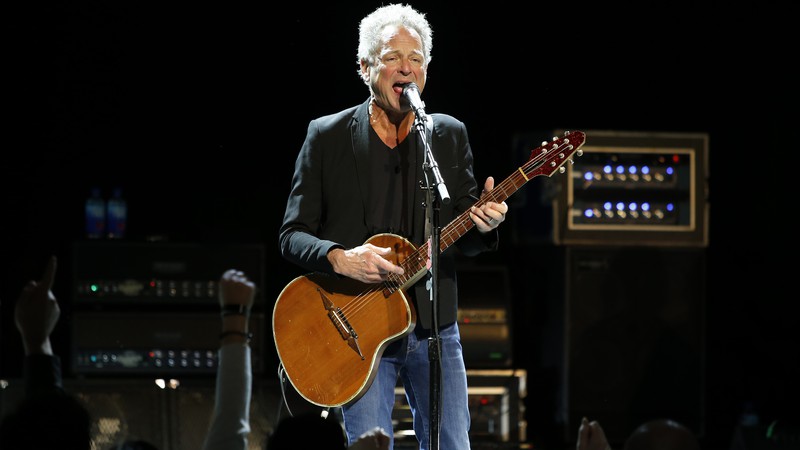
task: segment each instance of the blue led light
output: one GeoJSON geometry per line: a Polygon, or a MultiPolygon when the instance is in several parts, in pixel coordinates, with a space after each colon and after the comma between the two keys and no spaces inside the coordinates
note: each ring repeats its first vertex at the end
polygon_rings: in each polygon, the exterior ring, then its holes
{"type": "Polygon", "coordinates": [[[666,172],[669,175],[673,175],[674,173],[674,168],[672,167],[667,167],[666,172]]]}
{"type": "Polygon", "coordinates": [[[588,171],[584,173],[584,178],[586,181],[590,181],[593,179],[593,175],[591,174],[592,173],[588,171]]]}
{"type": "Polygon", "coordinates": [[[644,202],[643,204],[642,202],[641,209],[644,211],[649,211],[650,209],[650,204],[646,202],[644,202]]]}
{"type": "Polygon", "coordinates": [[[607,165],[603,167],[603,171],[605,174],[609,174],[612,173],[612,169],[610,165],[607,165]]]}
{"type": "Polygon", "coordinates": [[[636,174],[637,172],[637,167],[635,166],[631,166],[628,168],[628,172],[631,174],[636,174]]]}
{"type": "Polygon", "coordinates": [[[674,205],[673,203],[669,203],[666,205],[666,209],[671,212],[674,210],[674,205]]]}
{"type": "Polygon", "coordinates": [[[636,203],[635,202],[631,202],[628,207],[628,209],[632,211],[636,211],[638,207],[636,203]]]}
{"type": "Polygon", "coordinates": [[[623,174],[625,169],[623,168],[625,167],[621,166],[622,165],[616,167],[616,172],[619,174],[623,174]]]}
{"type": "Polygon", "coordinates": [[[587,218],[591,218],[593,215],[592,209],[588,208],[584,211],[584,216],[587,218]]]}
{"type": "Polygon", "coordinates": [[[604,210],[608,211],[612,209],[613,206],[611,202],[607,201],[608,202],[604,202],[603,206],[604,210]]]}

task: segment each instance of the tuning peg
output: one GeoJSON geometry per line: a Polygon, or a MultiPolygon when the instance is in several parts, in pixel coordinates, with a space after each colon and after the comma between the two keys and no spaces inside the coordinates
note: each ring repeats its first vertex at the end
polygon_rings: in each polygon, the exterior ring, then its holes
{"type": "Polygon", "coordinates": [[[566,170],[563,166],[558,167],[559,173],[562,173],[563,174],[566,170]]]}
{"type": "Polygon", "coordinates": [[[577,156],[582,156],[583,154],[583,150],[581,149],[579,149],[575,152],[579,155],[577,156]]]}

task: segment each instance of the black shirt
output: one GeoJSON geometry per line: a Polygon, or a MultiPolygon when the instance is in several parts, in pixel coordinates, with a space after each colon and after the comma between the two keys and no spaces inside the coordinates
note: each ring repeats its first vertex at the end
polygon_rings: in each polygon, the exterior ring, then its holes
{"type": "Polygon", "coordinates": [[[370,234],[389,233],[396,234],[409,240],[412,236],[414,180],[416,160],[416,147],[414,136],[409,136],[392,149],[385,145],[375,131],[370,129],[370,160],[371,168],[370,173],[371,177],[366,216],[368,223],[372,224],[370,234]]]}

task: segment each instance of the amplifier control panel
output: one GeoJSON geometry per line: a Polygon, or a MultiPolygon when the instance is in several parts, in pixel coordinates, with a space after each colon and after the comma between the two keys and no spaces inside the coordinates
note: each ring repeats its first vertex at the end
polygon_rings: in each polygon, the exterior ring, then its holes
{"type": "Polygon", "coordinates": [[[587,131],[582,156],[566,167],[567,172],[556,180],[560,185],[554,198],[553,213],[554,217],[553,234],[555,243],[573,245],[626,245],[708,246],[708,190],[707,181],[708,135],[700,133],[650,133],[587,131]]]}

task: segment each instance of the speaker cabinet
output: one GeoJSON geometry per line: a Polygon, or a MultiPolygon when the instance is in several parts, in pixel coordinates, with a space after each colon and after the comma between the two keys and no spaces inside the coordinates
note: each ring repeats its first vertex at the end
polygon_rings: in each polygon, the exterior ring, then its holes
{"type": "MultiPolygon", "coordinates": [[[[211,421],[215,398],[215,379],[193,379],[181,380],[176,386],[161,388],[157,386],[154,379],[147,380],[140,378],[116,378],[112,379],[64,379],[64,386],[67,391],[75,395],[85,404],[93,420],[92,435],[93,448],[108,449],[120,444],[126,440],[144,440],[153,444],[159,449],[184,450],[196,450],[201,448],[211,421]]],[[[279,386],[254,380],[250,408],[250,419],[249,450],[265,450],[267,436],[274,429],[277,410],[281,400],[279,386]]],[[[21,400],[24,393],[24,384],[22,380],[10,380],[5,389],[0,390],[5,397],[2,412],[5,416],[21,400]]]]}
{"type": "Polygon", "coordinates": [[[561,414],[566,424],[564,428],[568,442],[574,442],[582,416],[600,421],[611,443],[622,443],[634,428],[648,419],[669,418],[682,422],[700,436],[704,430],[704,319],[706,259],[703,249],[631,247],[617,248],[587,247],[567,247],[565,258],[566,265],[563,342],[565,351],[562,372],[561,414]]]}

